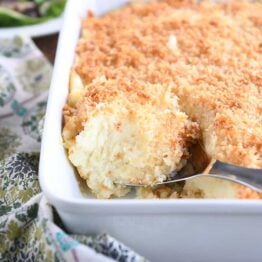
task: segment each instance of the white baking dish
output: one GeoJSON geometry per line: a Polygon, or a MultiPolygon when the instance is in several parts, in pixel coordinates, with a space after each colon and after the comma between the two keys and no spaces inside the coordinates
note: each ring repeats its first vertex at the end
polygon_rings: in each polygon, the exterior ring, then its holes
{"type": "Polygon", "coordinates": [[[239,262],[243,261],[258,262],[262,261],[261,237],[262,233],[262,201],[218,200],[145,200],[128,199],[110,200],[100,200],[84,196],[81,192],[73,169],[67,159],[62,143],[61,132],[62,108],[66,100],[68,89],[69,70],[73,62],[76,43],[79,37],[81,17],[86,14],[87,9],[91,9],[97,14],[101,14],[126,2],[122,0],[99,0],[95,1],[85,0],[69,0],[65,15],[65,21],[60,37],[48,104],[41,151],[40,172],[40,181],[42,189],[48,199],[56,208],[68,230],[75,233],[85,233],[92,234],[106,232],[122,241],[144,256],[152,261],[194,261],[209,262],[234,261],[239,262]]]}

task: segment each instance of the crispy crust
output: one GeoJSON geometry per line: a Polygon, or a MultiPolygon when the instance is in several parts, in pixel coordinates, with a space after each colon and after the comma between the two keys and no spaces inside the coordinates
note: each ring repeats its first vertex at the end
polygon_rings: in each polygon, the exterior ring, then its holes
{"type": "MultiPolygon", "coordinates": [[[[206,150],[211,157],[243,166],[262,168],[262,28],[262,4],[243,1],[229,1],[229,3],[217,4],[206,1],[197,4],[193,1],[166,0],[149,4],[137,3],[111,13],[101,18],[96,18],[91,15],[83,22],[82,38],[78,42],[77,53],[78,57],[75,67],[77,73],[85,84],[89,84],[98,77],[105,76],[106,79],[115,79],[119,81],[124,78],[130,81],[140,81],[145,85],[154,84],[171,85],[174,93],[179,97],[179,103],[183,110],[194,120],[198,123],[201,129],[206,150]]],[[[86,115],[82,114],[83,110],[69,101],[70,109],[66,108],[65,117],[73,115],[73,121],[69,121],[74,127],[72,138],[81,130],[82,124],[86,119],[86,115]]],[[[248,197],[241,188],[240,195],[248,197]]],[[[101,99],[95,95],[92,100],[101,99]]]]}
{"type": "Polygon", "coordinates": [[[213,4],[206,1],[199,5],[189,1],[163,1],[148,5],[136,4],[112,13],[101,18],[88,17],[83,24],[83,37],[80,41],[77,50],[79,57],[76,69],[85,82],[89,82],[99,75],[104,75],[109,78],[130,77],[152,83],[159,83],[168,82],[173,84],[174,92],[179,95],[182,108],[194,119],[198,121],[203,131],[207,150],[211,156],[237,164],[252,167],[262,167],[261,95],[262,81],[262,5],[236,1],[225,4],[213,4]],[[170,36],[175,37],[177,44],[170,50],[170,36]]]}

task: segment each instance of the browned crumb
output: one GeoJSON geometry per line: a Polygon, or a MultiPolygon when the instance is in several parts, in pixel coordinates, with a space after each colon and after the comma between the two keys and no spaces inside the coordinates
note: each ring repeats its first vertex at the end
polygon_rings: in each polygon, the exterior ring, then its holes
{"type": "Polygon", "coordinates": [[[249,188],[245,187],[246,186],[237,185],[238,189],[238,198],[243,199],[262,199],[262,193],[259,193],[249,188]]]}
{"type": "Polygon", "coordinates": [[[76,66],[77,71],[87,84],[99,75],[104,75],[108,78],[120,78],[139,79],[147,83],[172,83],[174,92],[179,96],[182,108],[193,119],[197,121],[202,129],[206,148],[209,154],[213,157],[239,165],[262,168],[261,92],[262,84],[262,54],[261,50],[262,40],[262,5],[258,3],[249,3],[245,1],[229,1],[229,3],[217,4],[206,1],[197,4],[193,1],[182,1],[171,0],[145,4],[135,4],[113,12],[101,18],[89,17],[83,22],[83,36],[77,47],[78,58],[76,66]]]}
{"type": "Polygon", "coordinates": [[[156,2],[149,4],[134,4],[100,18],[92,17],[87,18],[83,24],[83,37],[78,46],[77,51],[79,57],[76,67],[77,71],[87,83],[101,74],[109,78],[129,77],[131,79],[139,79],[151,83],[172,83],[174,92],[180,97],[180,104],[185,111],[200,124],[203,131],[205,145],[209,154],[221,160],[245,166],[262,167],[261,93],[262,81],[262,55],[261,51],[262,35],[262,5],[258,3],[249,3],[245,1],[233,1],[223,4],[217,4],[207,1],[197,4],[192,1],[173,1],[156,2]]]}
{"type": "MultiPolygon", "coordinates": [[[[137,3],[126,7],[99,18],[90,15],[83,23],[82,37],[77,47],[77,58],[75,68],[86,86],[96,78],[103,77],[109,80],[116,79],[120,84],[122,79],[142,82],[145,86],[150,84],[171,85],[173,91],[179,98],[179,103],[183,111],[187,113],[191,119],[197,122],[201,128],[205,148],[210,157],[243,166],[262,168],[262,15],[262,4],[245,1],[231,1],[219,4],[208,1],[203,1],[199,4],[194,1],[165,0],[148,4],[137,3]]],[[[74,137],[82,128],[82,124],[87,117],[80,104],[72,103],[69,108],[65,108],[65,117],[71,116],[69,123],[74,131],[70,136],[74,137]]],[[[108,92],[98,94],[90,89],[88,95],[95,104],[102,99],[109,99],[115,94],[108,92]]],[[[239,197],[262,196],[257,194],[241,189],[239,197]]],[[[143,103],[147,103],[147,96],[138,90],[135,96],[143,103]]]]}
{"type": "Polygon", "coordinates": [[[174,199],[181,198],[182,187],[184,187],[180,184],[169,184],[171,185],[166,185],[158,186],[154,188],[146,187],[142,188],[142,187],[137,190],[137,194],[138,198],[145,199],[167,199],[165,198],[174,199]]]}

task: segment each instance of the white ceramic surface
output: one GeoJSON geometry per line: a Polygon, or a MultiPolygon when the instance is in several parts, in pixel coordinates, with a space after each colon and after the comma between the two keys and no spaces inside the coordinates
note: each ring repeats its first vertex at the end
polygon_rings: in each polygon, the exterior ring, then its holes
{"type": "Polygon", "coordinates": [[[40,166],[40,182],[44,193],[48,199],[56,208],[68,230],[72,232],[93,234],[107,232],[125,243],[152,261],[203,262],[248,262],[262,262],[261,238],[262,234],[262,201],[218,200],[145,200],[128,199],[108,200],[98,200],[91,197],[86,197],[82,195],[73,169],[69,163],[62,145],[61,131],[62,109],[67,96],[68,88],[69,70],[73,63],[75,46],[80,33],[80,20],[88,8],[94,10],[96,14],[101,14],[128,1],[86,0],[69,0],[65,13],[65,19],[59,42],[48,105],[42,144],[40,166]]]}
{"type": "Polygon", "coordinates": [[[16,35],[25,35],[31,37],[38,37],[48,35],[59,32],[61,28],[63,20],[63,16],[60,16],[60,17],[41,23],[33,25],[27,26],[12,27],[4,28],[0,28],[0,37],[12,37],[16,35]]]}

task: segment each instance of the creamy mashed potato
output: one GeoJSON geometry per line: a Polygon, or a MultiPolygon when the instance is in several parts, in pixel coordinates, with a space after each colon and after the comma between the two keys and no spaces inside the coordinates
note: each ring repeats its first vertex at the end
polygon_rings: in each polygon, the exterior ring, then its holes
{"type": "Polygon", "coordinates": [[[236,199],[240,197],[239,192],[239,187],[229,181],[210,177],[198,177],[191,180],[186,181],[184,188],[180,188],[176,185],[163,186],[155,188],[139,188],[137,194],[138,198],[172,198],[196,198],[219,199],[236,199]]]}
{"type": "MultiPolygon", "coordinates": [[[[71,140],[67,133],[75,133],[75,130],[69,130],[76,118],[78,118],[78,113],[69,113],[65,120],[64,137],[69,151],[69,158],[80,174],[87,182],[93,193],[100,198],[108,198],[112,196],[121,196],[127,193],[128,189],[120,185],[133,184],[153,185],[166,179],[172,171],[181,169],[184,165],[188,156],[188,147],[195,139],[199,138],[199,132],[198,125],[189,120],[187,115],[180,111],[176,97],[171,91],[171,86],[167,85],[151,84],[144,85],[144,82],[125,80],[109,80],[104,77],[100,77],[85,86],[80,87],[79,79],[73,79],[69,101],[82,111],[81,116],[86,115],[82,125],[82,130],[71,140]]],[[[73,74],[73,78],[78,77],[73,74]]]]}

